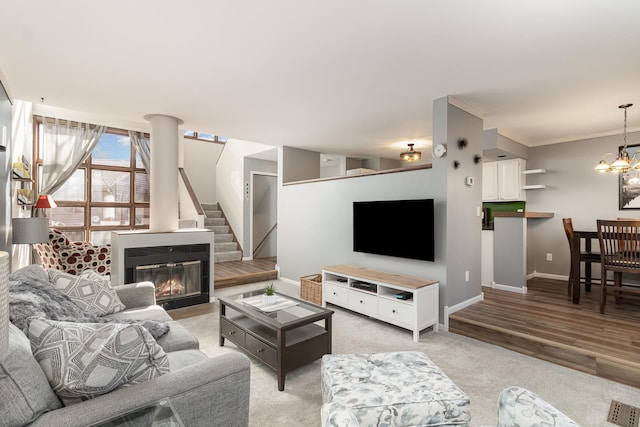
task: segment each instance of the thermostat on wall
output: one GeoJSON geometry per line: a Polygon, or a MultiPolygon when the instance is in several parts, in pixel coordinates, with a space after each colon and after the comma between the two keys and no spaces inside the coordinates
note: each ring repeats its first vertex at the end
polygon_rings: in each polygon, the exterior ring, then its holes
{"type": "Polygon", "coordinates": [[[474,177],[470,176],[466,176],[468,177],[465,177],[465,185],[469,186],[473,186],[474,184],[474,177]]]}

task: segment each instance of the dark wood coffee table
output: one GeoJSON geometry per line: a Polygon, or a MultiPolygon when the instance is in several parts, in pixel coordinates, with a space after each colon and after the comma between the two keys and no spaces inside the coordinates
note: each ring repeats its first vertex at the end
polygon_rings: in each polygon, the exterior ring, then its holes
{"type": "Polygon", "coordinates": [[[220,307],[220,347],[227,338],[237,346],[278,372],[278,389],[283,392],[286,373],[305,365],[331,352],[332,341],[331,332],[331,318],[333,311],[299,299],[279,294],[279,301],[272,306],[262,305],[259,301],[264,290],[259,290],[227,297],[219,297],[220,307]],[[324,327],[314,323],[324,320],[324,327]],[[289,303],[288,307],[278,308],[289,303]]]}

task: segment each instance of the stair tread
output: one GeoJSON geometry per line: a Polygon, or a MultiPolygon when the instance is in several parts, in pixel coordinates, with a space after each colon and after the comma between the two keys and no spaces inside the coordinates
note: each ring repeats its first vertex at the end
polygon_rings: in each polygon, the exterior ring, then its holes
{"type": "Polygon", "coordinates": [[[236,260],[237,261],[242,259],[242,252],[240,251],[230,251],[226,252],[214,253],[214,263],[232,261],[236,260]]]}

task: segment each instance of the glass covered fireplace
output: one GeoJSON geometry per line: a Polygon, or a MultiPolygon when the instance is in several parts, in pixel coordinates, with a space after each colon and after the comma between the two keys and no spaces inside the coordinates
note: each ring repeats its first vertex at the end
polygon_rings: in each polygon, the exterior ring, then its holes
{"type": "Polygon", "coordinates": [[[125,283],[148,281],[154,283],[157,303],[168,309],[209,302],[209,254],[210,244],[196,244],[194,245],[164,246],[125,249],[125,283]]]}
{"type": "Polygon", "coordinates": [[[161,302],[162,300],[170,298],[198,294],[201,290],[201,260],[176,263],[168,263],[136,266],[135,281],[149,281],[153,282],[156,288],[155,294],[157,301],[161,302]]]}

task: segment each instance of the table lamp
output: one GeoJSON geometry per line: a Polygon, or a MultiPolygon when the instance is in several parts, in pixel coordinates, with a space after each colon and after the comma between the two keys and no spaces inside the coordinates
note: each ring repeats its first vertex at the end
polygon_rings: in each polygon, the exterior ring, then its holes
{"type": "Polygon", "coordinates": [[[49,220],[45,217],[28,217],[24,218],[12,218],[12,244],[29,244],[29,248],[31,256],[31,262],[33,262],[33,253],[31,245],[34,243],[39,243],[48,241],[49,227],[49,220]]]}
{"type": "Polygon", "coordinates": [[[0,362],[3,362],[8,355],[9,343],[9,294],[8,290],[9,262],[9,254],[6,252],[0,252],[0,362]]]}
{"type": "Polygon", "coordinates": [[[34,217],[46,217],[46,213],[45,213],[44,209],[48,209],[57,207],[57,205],[53,199],[50,195],[40,195],[36,203],[33,208],[34,208],[34,217]]]}

